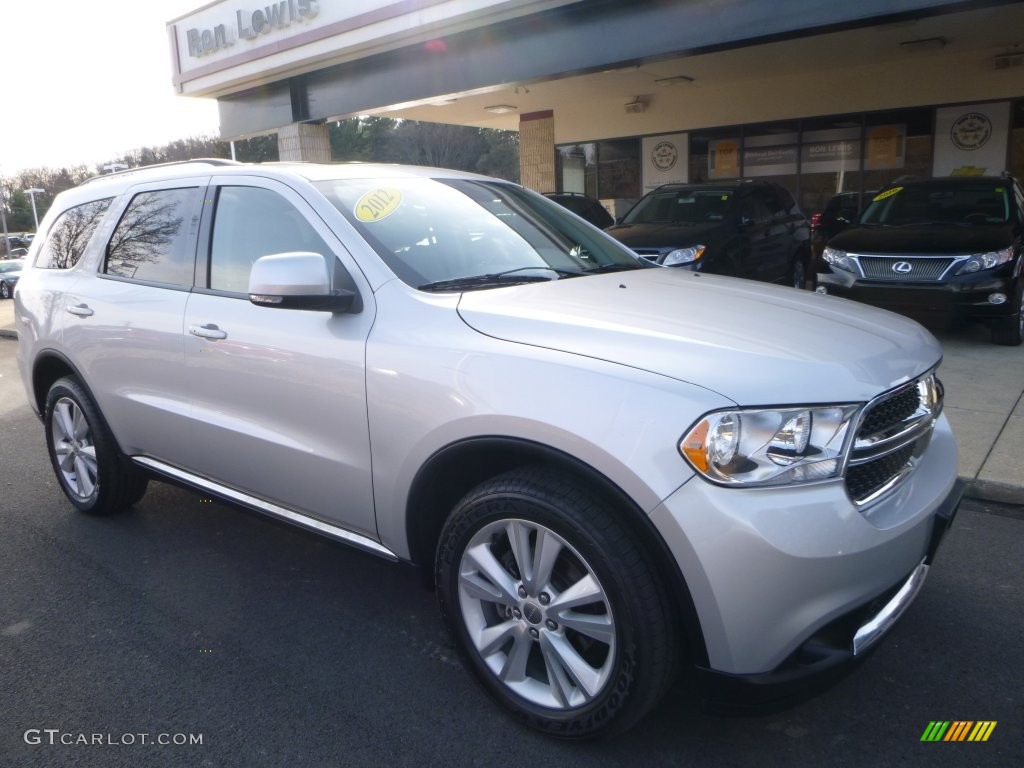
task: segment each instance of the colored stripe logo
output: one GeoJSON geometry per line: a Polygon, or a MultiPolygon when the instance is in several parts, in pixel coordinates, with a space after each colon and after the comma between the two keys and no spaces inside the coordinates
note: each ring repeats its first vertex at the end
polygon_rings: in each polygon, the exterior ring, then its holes
{"type": "Polygon", "coordinates": [[[998,721],[930,721],[919,741],[926,742],[936,742],[940,741],[955,742],[969,741],[974,742],[988,741],[998,721]]]}

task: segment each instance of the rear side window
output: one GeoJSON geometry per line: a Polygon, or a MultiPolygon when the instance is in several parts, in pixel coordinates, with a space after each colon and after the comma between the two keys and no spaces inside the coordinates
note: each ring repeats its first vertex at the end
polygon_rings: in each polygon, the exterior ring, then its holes
{"type": "Polygon", "coordinates": [[[194,269],[195,247],[193,235],[198,225],[201,198],[198,187],[143,192],[136,195],[129,204],[108,243],[104,272],[109,275],[136,280],[191,287],[194,269]]]}
{"type": "Polygon", "coordinates": [[[109,207],[112,197],[94,201],[68,209],[57,218],[36,258],[35,267],[43,269],[70,269],[78,263],[99,223],[109,207]]]}

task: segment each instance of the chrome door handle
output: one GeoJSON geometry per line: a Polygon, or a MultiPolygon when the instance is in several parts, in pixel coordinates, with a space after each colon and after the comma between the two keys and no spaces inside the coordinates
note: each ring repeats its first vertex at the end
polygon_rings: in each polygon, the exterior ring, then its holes
{"type": "Polygon", "coordinates": [[[88,317],[93,315],[94,311],[84,303],[77,305],[69,305],[66,307],[66,311],[77,316],[88,317]]]}
{"type": "Polygon", "coordinates": [[[219,340],[227,338],[227,332],[220,330],[215,324],[208,324],[204,326],[192,325],[189,328],[189,333],[198,337],[214,340],[219,340]]]}

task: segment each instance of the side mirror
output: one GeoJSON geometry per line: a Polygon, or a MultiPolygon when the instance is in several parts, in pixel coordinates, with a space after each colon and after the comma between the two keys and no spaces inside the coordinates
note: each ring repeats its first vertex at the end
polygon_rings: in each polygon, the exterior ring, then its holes
{"type": "Polygon", "coordinates": [[[274,308],[316,310],[342,313],[351,310],[357,296],[354,291],[342,289],[332,289],[331,276],[327,258],[321,254],[313,252],[290,252],[263,256],[254,263],[250,273],[248,290],[250,301],[259,306],[274,308]]]}

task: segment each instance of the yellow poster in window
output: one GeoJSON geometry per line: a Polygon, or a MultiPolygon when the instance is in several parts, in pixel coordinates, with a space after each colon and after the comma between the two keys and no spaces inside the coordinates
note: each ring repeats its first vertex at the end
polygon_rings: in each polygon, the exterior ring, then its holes
{"type": "Polygon", "coordinates": [[[708,174],[709,179],[735,178],[739,176],[739,141],[730,139],[724,139],[709,142],[708,161],[709,165],[708,174]]]}
{"type": "Polygon", "coordinates": [[[866,137],[866,153],[865,164],[867,170],[898,169],[904,167],[905,125],[882,125],[867,128],[866,137]]]}

